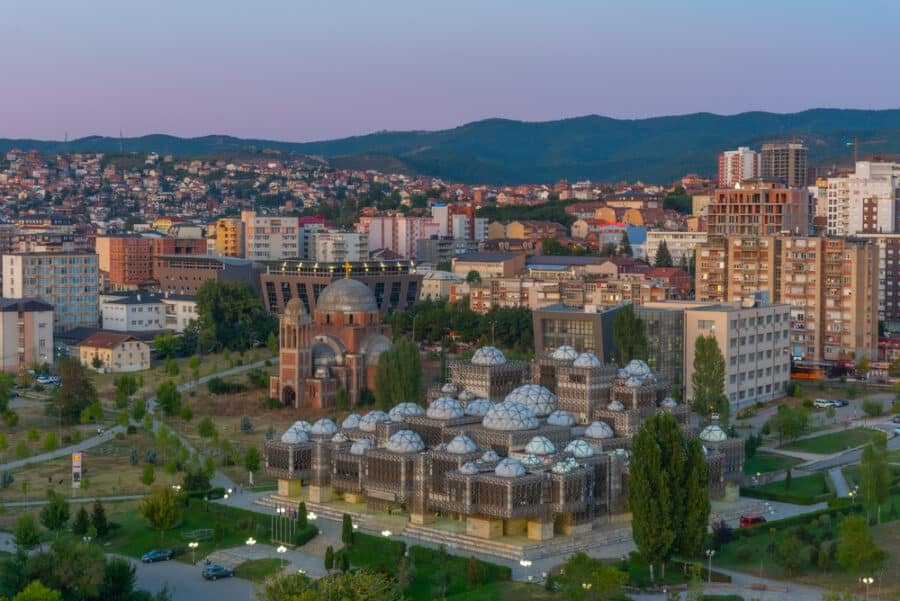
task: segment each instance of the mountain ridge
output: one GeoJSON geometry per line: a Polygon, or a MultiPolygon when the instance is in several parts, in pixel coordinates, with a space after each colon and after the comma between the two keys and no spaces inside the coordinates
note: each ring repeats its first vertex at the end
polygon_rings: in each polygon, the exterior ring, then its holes
{"type": "Polygon", "coordinates": [[[873,153],[900,153],[900,109],[869,110],[816,108],[794,113],[755,111],[726,115],[704,112],[633,119],[619,119],[594,114],[547,121],[523,121],[501,118],[489,118],[442,130],[382,131],[330,140],[299,142],[258,139],[216,134],[187,138],[166,134],[154,134],[124,139],[102,136],[88,136],[67,142],[29,139],[0,139],[0,151],[16,148],[46,153],[88,151],[116,153],[122,145],[126,152],[156,152],[183,157],[266,150],[296,153],[334,159],[345,168],[383,163],[394,165],[408,173],[430,175],[460,182],[501,184],[549,182],[564,178],[600,181],[633,180],[668,182],[690,172],[714,174],[718,152],[739,146],[759,147],[761,141],[800,138],[810,147],[810,164],[848,163],[853,159],[848,140],[885,139],[884,143],[865,146],[861,157],[873,153]]]}

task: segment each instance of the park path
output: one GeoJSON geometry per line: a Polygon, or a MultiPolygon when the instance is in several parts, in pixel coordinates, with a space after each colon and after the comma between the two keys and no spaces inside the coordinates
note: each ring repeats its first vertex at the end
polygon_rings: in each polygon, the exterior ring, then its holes
{"type": "Polygon", "coordinates": [[[849,497],[850,488],[846,480],[840,467],[833,467],[828,470],[828,473],[835,488],[836,497],[849,497]]]}
{"type": "MultiPolygon", "coordinates": [[[[143,499],[145,495],[114,495],[111,496],[66,497],[66,501],[71,504],[78,504],[93,503],[97,501],[106,502],[130,501],[143,499]]],[[[42,506],[49,502],[47,499],[40,500],[7,502],[2,503],[4,508],[12,508],[35,507],[42,506]]]]}
{"type": "Polygon", "coordinates": [[[125,431],[124,426],[115,426],[100,434],[84,440],[77,444],[59,448],[54,451],[46,452],[22,459],[13,461],[0,465],[0,471],[15,470],[33,463],[40,463],[54,459],[69,456],[75,452],[84,451],[99,445],[114,438],[116,433],[125,431]]]}

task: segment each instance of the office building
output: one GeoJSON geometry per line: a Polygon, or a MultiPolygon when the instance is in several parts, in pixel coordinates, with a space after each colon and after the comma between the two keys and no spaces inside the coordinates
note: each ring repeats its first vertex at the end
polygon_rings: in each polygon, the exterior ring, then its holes
{"type": "Polygon", "coordinates": [[[495,253],[478,252],[469,253],[455,257],[451,261],[453,273],[464,278],[472,271],[478,272],[482,280],[494,278],[521,276],[525,271],[525,255],[516,253],[495,253]]]}
{"type": "Polygon", "coordinates": [[[790,142],[763,143],[762,148],[760,166],[760,174],[762,178],[775,180],[790,188],[805,188],[807,184],[807,169],[808,150],[802,143],[790,142]]]}
{"type": "Polygon", "coordinates": [[[460,238],[442,237],[430,237],[432,238],[422,239],[417,241],[416,260],[420,263],[427,263],[433,265],[443,262],[448,261],[457,256],[468,253],[477,252],[479,249],[479,242],[475,240],[460,238]]]}
{"type": "Polygon", "coordinates": [[[262,267],[250,260],[222,256],[200,255],[177,255],[175,256],[159,256],[154,258],[154,272],[157,278],[160,291],[166,293],[195,296],[203,284],[208,280],[241,282],[251,286],[255,291],[259,292],[259,277],[262,267]]]}
{"type": "Polygon", "coordinates": [[[554,304],[533,311],[533,322],[535,346],[536,353],[545,353],[564,345],[572,347],[579,352],[591,352],[605,362],[612,362],[612,335],[613,323],[618,307],[604,308],[589,305],[584,307],[572,307],[561,304],[554,304]]]}
{"type": "Polygon", "coordinates": [[[96,327],[98,322],[99,271],[97,254],[92,253],[15,253],[3,255],[3,298],[20,298],[31,297],[41,299],[54,307],[54,330],[63,331],[78,327],[96,327]]]}
{"type": "Polygon", "coordinates": [[[739,147],[739,149],[722,152],[718,158],[718,173],[717,184],[719,188],[727,188],[748,179],[756,179],[760,177],[760,154],[747,147],[739,147]]]}

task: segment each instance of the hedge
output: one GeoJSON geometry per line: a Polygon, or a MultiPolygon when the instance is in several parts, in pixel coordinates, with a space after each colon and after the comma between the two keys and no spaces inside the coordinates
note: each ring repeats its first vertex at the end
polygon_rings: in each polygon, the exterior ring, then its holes
{"type": "Polygon", "coordinates": [[[771,528],[782,529],[799,525],[804,525],[816,518],[825,515],[832,517],[838,516],[845,517],[849,515],[862,513],[863,509],[860,503],[851,503],[844,499],[836,499],[829,502],[829,508],[819,510],[782,519],[759,524],[744,528],[737,528],[733,530],[733,538],[748,538],[763,533],[768,533],[771,528]]]}
{"type": "Polygon", "coordinates": [[[746,497],[802,505],[810,505],[826,501],[834,497],[833,492],[823,493],[811,497],[795,494],[760,490],[754,487],[740,487],[740,495],[746,497]]]}
{"type": "Polygon", "coordinates": [[[298,547],[304,545],[315,537],[319,532],[317,527],[314,524],[308,523],[305,527],[297,530],[294,537],[294,545],[298,547]]]}

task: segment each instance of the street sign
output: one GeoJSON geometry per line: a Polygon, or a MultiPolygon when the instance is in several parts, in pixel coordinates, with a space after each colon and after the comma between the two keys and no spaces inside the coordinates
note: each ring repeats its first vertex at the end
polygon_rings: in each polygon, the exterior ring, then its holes
{"type": "Polygon", "coordinates": [[[72,453],[72,488],[81,488],[82,470],[82,462],[83,454],[80,452],[72,453]]]}

